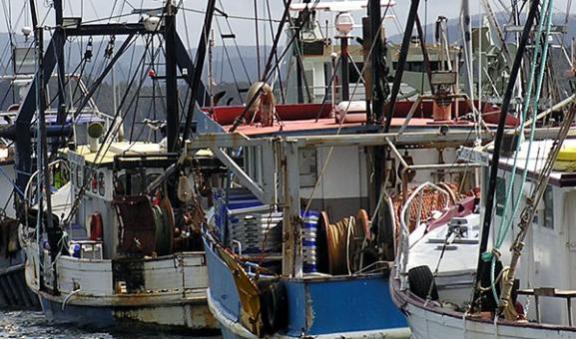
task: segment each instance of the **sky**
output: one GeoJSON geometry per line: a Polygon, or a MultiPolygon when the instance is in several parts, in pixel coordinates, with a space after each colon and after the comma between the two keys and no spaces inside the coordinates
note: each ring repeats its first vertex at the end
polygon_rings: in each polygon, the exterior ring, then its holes
{"type": "MultiPolygon", "coordinates": [[[[277,20],[281,18],[284,0],[217,0],[217,7],[227,13],[231,17],[227,23],[221,15],[216,19],[221,28],[214,23],[215,35],[218,36],[222,33],[229,33],[228,22],[236,36],[239,45],[254,45],[256,28],[253,21],[232,17],[254,17],[254,4],[257,4],[259,17],[268,18],[268,1],[272,17],[277,20]]],[[[115,15],[121,16],[113,20],[121,22],[134,21],[139,20],[137,15],[128,15],[133,8],[156,8],[163,5],[164,0],[64,0],[65,10],[65,16],[82,16],[84,21],[89,21],[101,19],[108,22],[110,16],[115,15]]],[[[187,36],[187,41],[196,46],[203,20],[203,12],[206,6],[206,0],[182,0],[183,9],[178,19],[180,33],[187,36]]],[[[31,25],[29,11],[27,6],[28,0],[3,0],[0,6],[4,14],[0,24],[0,31],[16,31],[19,35],[22,27],[31,25]],[[9,27],[6,18],[9,13],[11,18],[9,27]]],[[[460,12],[461,0],[420,0],[419,12],[421,20],[427,23],[433,23],[440,14],[456,21],[460,12]]],[[[388,35],[394,35],[402,32],[410,4],[410,0],[395,0],[398,4],[389,12],[397,18],[385,20],[385,25],[388,35]]],[[[50,27],[54,25],[53,12],[49,12],[51,0],[36,0],[40,19],[46,18],[45,25],[50,27]]],[[[270,44],[273,36],[268,22],[263,21],[259,25],[260,43],[265,44],[270,44]]],[[[570,0],[555,0],[555,11],[565,13],[570,0]]],[[[501,11],[504,4],[509,4],[512,0],[489,0],[495,11],[501,11]]],[[[470,14],[480,13],[480,0],[470,0],[470,14]]],[[[323,24],[327,21],[332,22],[336,13],[320,13],[318,19],[323,24]]],[[[357,24],[364,13],[358,12],[354,14],[357,24]]],[[[352,34],[361,35],[361,29],[357,28],[352,34]]],[[[295,4],[302,0],[294,0],[295,4]]],[[[276,24],[271,28],[275,30],[276,24]]],[[[574,13],[574,8],[569,11],[574,13]]]]}

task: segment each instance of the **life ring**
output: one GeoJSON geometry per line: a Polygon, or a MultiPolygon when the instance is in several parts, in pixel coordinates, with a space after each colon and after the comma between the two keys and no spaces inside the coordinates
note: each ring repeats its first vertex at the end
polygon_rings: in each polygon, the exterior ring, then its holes
{"type": "Polygon", "coordinates": [[[103,239],[103,221],[102,217],[100,213],[96,212],[97,213],[93,213],[90,217],[90,240],[95,241],[102,241],[103,239]]]}
{"type": "Polygon", "coordinates": [[[274,334],[288,327],[289,316],[287,292],[284,284],[280,281],[276,281],[272,282],[268,281],[259,281],[258,286],[260,293],[260,311],[263,328],[262,327],[263,334],[274,334]]]}

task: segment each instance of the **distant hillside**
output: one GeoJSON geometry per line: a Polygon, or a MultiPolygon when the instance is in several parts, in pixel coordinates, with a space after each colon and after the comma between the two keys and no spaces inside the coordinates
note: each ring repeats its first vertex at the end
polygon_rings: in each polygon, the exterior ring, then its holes
{"type": "MultiPolygon", "coordinates": [[[[460,19],[457,17],[448,19],[448,35],[451,42],[454,43],[460,41],[462,37],[460,26],[460,19]]],[[[567,29],[566,37],[568,42],[571,38],[576,36],[576,25],[574,24],[576,20],[576,14],[570,14],[567,29]]],[[[436,18],[430,18],[429,20],[430,24],[426,25],[422,28],[426,31],[426,40],[430,42],[434,41],[435,25],[436,18]]],[[[558,25],[563,24],[567,15],[563,13],[555,13],[553,19],[553,24],[558,25]]],[[[506,23],[510,20],[504,12],[495,14],[502,28],[504,27],[504,23],[506,23]]],[[[478,27],[481,16],[479,14],[471,16],[472,27],[478,27]]],[[[389,37],[389,41],[396,43],[400,43],[402,39],[402,34],[397,34],[389,37]]],[[[417,33],[415,28],[412,35],[416,37],[417,33]]],[[[509,33],[510,43],[513,36],[509,33]]],[[[405,22],[401,22],[402,25],[405,25],[405,22]]]]}
{"type": "MultiPolygon", "coordinates": [[[[226,50],[222,45],[214,47],[213,64],[216,85],[216,92],[225,90],[227,94],[219,103],[223,104],[239,104],[238,88],[245,88],[249,86],[249,80],[254,81],[259,77],[256,48],[252,46],[240,46],[236,47],[228,40],[229,45],[226,50]],[[234,80],[240,84],[236,87],[234,80]]],[[[155,94],[160,96],[155,103],[150,97],[153,91],[149,80],[141,89],[139,98],[133,101],[129,109],[133,111],[132,118],[125,122],[128,134],[139,135],[142,128],[141,121],[146,117],[155,117],[162,120],[165,115],[165,105],[161,96],[164,89],[164,82],[159,82],[159,88],[155,94]]],[[[145,50],[141,39],[139,43],[125,53],[124,57],[120,59],[116,67],[117,80],[119,97],[128,90],[130,94],[125,105],[129,106],[130,97],[136,92],[136,86],[127,89],[129,74],[133,72],[145,50]]],[[[106,62],[103,55],[108,43],[108,39],[93,42],[93,61],[87,64],[84,70],[83,77],[87,83],[96,78],[103,68],[106,62]]],[[[73,38],[66,47],[68,57],[67,68],[69,72],[80,72],[78,65],[86,49],[87,39],[73,38]]],[[[109,77],[93,97],[96,103],[103,112],[113,113],[112,100],[112,90],[109,77]]],[[[0,48],[2,48],[0,68],[0,75],[11,74],[11,67],[8,63],[10,36],[6,33],[0,33],[0,48]]],[[[9,82],[0,80],[0,109],[5,109],[12,103],[14,98],[18,101],[17,93],[9,91],[9,82]]],[[[448,21],[449,38],[456,43],[460,38],[459,18],[453,18],[448,21]]],[[[435,25],[432,23],[426,26],[428,41],[433,41],[435,25]]],[[[568,25],[567,42],[576,35],[576,25],[568,25]]],[[[261,68],[263,68],[270,46],[261,48],[261,68]]],[[[156,67],[157,75],[164,75],[163,62],[162,59],[156,67]]],[[[390,37],[390,42],[399,43],[403,36],[395,35],[390,37]]],[[[564,22],[564,15],[558,14],[554,17],[554,22],[564,22]]],[[[23,36],[19,35],[16,42],[19,46],[24,46],[23,36]]],[[[54,94],[56,90],[56,84],[52,82],[50,93],[54,94]]],[[[115,45],[118,50],[122,41],[119,37],[115,45]]],[[[472,23],[477,23],[480,17],[476,15],[472,19],[472,23]]],[[[204,82],[206,83],[207,64],[204,68],[204,82]]],[[[190,55],[194,61],[195,50],[191,50],[190,55]]],[[[500,14],[500,22],[506,22],[504,16],[500,14]]],[[[566,69],[566,65],[561,65],[560,70],[566,69]]],[[[570,19],[576,19],[576,15],[571,15],[570,19]]],[[[185,32],[179,32],[183,37],[185,32]]],[[[183,102],[183,108],[188,106],[183,102]]],[[[187,89],[181,92],[187,93],[187,89]]]]}

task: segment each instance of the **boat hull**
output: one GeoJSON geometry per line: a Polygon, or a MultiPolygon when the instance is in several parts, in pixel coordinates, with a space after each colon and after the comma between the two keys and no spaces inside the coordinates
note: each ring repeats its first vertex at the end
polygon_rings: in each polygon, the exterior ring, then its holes
{"type": "MultiPolygon", "coordinates": [[[[273,335],[279,337],[296,337],[309,336],[330,338],[335,337],[409,337],[410,333],[404,315],[395,307],[389,293],[388,278],[382,274],[375,275],[333,277],[326,276],[297,279],[283,279],[282,281],[286,288],[286,295],[288,314],[288,327],[284,330],[273,335]]],[[[206,255],[210,285],[207,295],[210,310],[220,324],[224,338],[250,338],[255,336],[240,323],[241,304],[232,273],[213,248],[205,241],[206,255]]]]}
{"type": "MultiPolygon", "coordinates": [[[[52,271],[43,271],[45,288],[40,289],[39,281],[35,278],[39,275],[38,254],[34,249],[33,245],[29,245],[26,266],[26,283],[40,297],[42,309],[48,318],[57,323],[72,323],[79,326],[94,328],[114,328],[151,327],[156,330],[183,330],[196,333],[214,333],[218,328],[218,324],[212,316],[208,308],[206,298],[207,276],[204,252],[184,252],[152,259],[143,258],[130,260],[121,264],[113,260],[81,259],[63,255],[56,260],[58,290],[56,294],[51,287],[53,280],[52,271]]],[[[45,253],[45,267],[49,267],[49,255],[45,253]]]]}
{"type": "Polygon", "coordinates": [[[549,324],[542,324],[527,322],[511,322],[500,319],[496,322],[492,320],[473,318],[460,312],[449,311],[438,306],[433,303],[428,303],[411,294],[408,290],[404,291],[400,290],[399,282],[395,280],[391,285],[391,292],[396,304],[406,315],[412,333],[412,337],[416,339],[458,339],[462,338],[471,339],[495,338],[516,339],[534,339],[545,338],[549,339],[564,338],[576,338],[576,328],[549,324]]]}
{"type": "Polygon", "coordinates": [[[134,328],[185,332],[188,334],[205,335],[219,334],[217,323],[212,316],[206,303],[199,300],[192,303],[185,303],[169,305],[160,304],[136,306],[112,306],[108,305],[94,306],[63,301],[50,295],[40,292],[40,299],[43,312],[50,321],[60,324],[74,324],[74,326],[93,328],[97,329],[110,328],[125,330],[134,328]]]}

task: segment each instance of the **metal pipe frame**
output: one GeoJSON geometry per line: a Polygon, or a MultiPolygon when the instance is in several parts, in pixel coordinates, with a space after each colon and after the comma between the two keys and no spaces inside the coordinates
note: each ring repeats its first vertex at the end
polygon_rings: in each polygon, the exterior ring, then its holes
{"type": "Polygon", "coordinates": [[[477,168],[484,167],[484,164],[476,163],[461,163],[439,164],[409,165],[404,159],[395,145],[391,142],[389,138],[386,138],[386,141],[392,152],[401,164],[403,168],[401,172],[403,200],[406,201],[408,192],[408,175],[411,171],[424,170],[437,170],[446,169],[459,170],[465,171],[471,168],[477,168]]]}
{"type": "MultiPolygon", "coordinates": [[[[199,149],[209,148],[213,153],[237,178],[239,182],[247,188],[264,203],[281,207],[283,211],[283,250],[282,274],[287,277],[298,278],[303,277],[303,262],[301,240],[301,228],[302,224],[301,213],[300,178],[299,154],[303,149],[327,147],[366,146],[379,147],[388,145],[404,167],[402,174],[403,181],[407,186],[407,175],[409,171],[432,169],[446,169],[463,170],[484,165],[467,163],[408,165],[403,158],[392,140],[398,134],[394,133],[370,135],[347,135],[308,137],[271,138],[250,139],[241,134],[224,134],[199,136],[185,145],[185,154],[192,154],[199,149]],[[221,148],[241,148],[245,149],[251,147],[261,147],[262,163],[262,170],[261,175],[263,183],[259,183],[257,178],[253,177],[224,152],[221,148]],[[279,196],[276,195],[276,184],[279,184],[279,196]]],[[[433,143],[443,136],[437,133],[407,133],[412,135],[416,141],[434,147],[433,143]]],[[[460,132],[453,147],[459,147],[469,134],[460,132]]]]}

